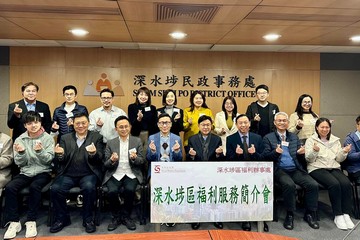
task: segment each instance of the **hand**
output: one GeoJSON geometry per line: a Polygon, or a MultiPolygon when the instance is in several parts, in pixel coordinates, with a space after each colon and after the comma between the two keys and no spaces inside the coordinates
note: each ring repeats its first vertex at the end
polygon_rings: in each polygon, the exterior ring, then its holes
{"type": "Polygon", "coordinates": [[[19,108],[19,104],[15,104],[15,106],[14,110],[13,110],[15,115],[20,118],[22,111],[22,110],[23,109],[19,108]]]}
{"type": "Polygon", "coordinates": [[[72,126],[73,124],[73,119],[71,118],[69,118],[67,122],[67,126],[72,126]]]}
{"type": "Polygon", "coordinates": [[[156,146],[154,142],[154,140],[151,140],[150,144],[149,145],[150,150],[154,153],[156,152],[156,146]]]}
{"type": "Polygon", "coordinates": [[[60,155],[64,154],[64,149],[63,148],[58,145],[60,144],[56,144],[56,147],[55,145],[54,150],[55,154],[60,155]]]}
{"type": "Polygon", "coordinates": [[[189,117],[188,122],[191,126],[193,122],[192,118],[191,117],[190,119],[189,117]]]}
{"type": "Polygon", "coordinates": [[[240,147],[239,143],[236,148],[236,152],[235,150],[236,154],[240,155],[243,154],[243,149],[240,147]]]}
{"type": "Polygon", "coordinates": [[[176,139],[175,142],[175,143],[172,148],[172,151],[176,152],[180,150],[180,145],[176,139]]]}
{"type": "Polygon", "coordinates": [[[316,142],[314,142],[313,149],[315,152],[319,152],[320,148],[319,145],[318,147],[316,142]]]}
{"type": "Polygon", "coordinates": [[[87,151],[90,155],[92,155],[96,153],[96,147],[93,142],[91,144],[85,147],[87,151]]]}
{"type": "Polygon", "coordinates": [[[221,134],[225,134],[226,132],[225,128],[222,128],[221,130],[221,134]]]}
{"type": "Polygon", "coordinates": [[[55,120],[54,123],[52,125],[52,129],[57,130],[59,130],[59,126],[55,120]]]}
{"type": "Polygon", "coordinates": [[[297,149],[297,154],[301,154],[299,155],[305,154],[305,148],[302,144],[298,150],[297,149]]]}
{"type": "Polygon", "coordinates": [[[195,157],[196,153],[196,151],[192,148],[190,148],[189,153],[190,156],[195,157]]]}
{"type": "Polygon", "coordinates": [[[34,149],[35,151],[39,151],[43,149],[43,148],[42,144],[40,140],[38,140],[35,142],[34,149]]]}
{"type": "Polygon", "coordinates": [[[254,144],[253,145],[252,143],[250,148],[248,148],[248,153],[250,154],[254,154],[256,151],[254,144]]]}
{"type": "Polygon", "coordinates": [[[217,155],[219,155],[223,153],[223,147],[221,146],[219,146],[215,151],[217,155]]]}
{"type": "Polygon", "coordinates": [[[296,125],[300,128],[301,128],[305,125],[304,124],[303,120],[299,119],[298,119],[296,123],[296,125]]]}
{"type": "Polygon", "coordinates": [[[102,118],[98,118],[96,122],[96,125],[99,127],[101,127],[105,124],[104,123],[101,119],[102,118]]]}
{"type": "Polygon", "coordinates": [[[276,152],[282,154],[283,153],[283,149],[282,149],[280,144],[277,144],[277,148],[275,150],[276,152]]]}
{"type": "Polygon", "coordinates": [[[181,116],[180,113],[177,113],[174,118],[174,120],[176,120],[180,119],[181,116]]]}
{"type": "Polygon", "coordinates": [[[137,152],[136,151],[132,151],[130,154],[130,159],[133,160],[137,158],[137,152]]]}
{"type": "Polygon", "coordinates": [[[21,145],[19,143],[15,143],[14,142],[13,147],[16,152],[23,153],[25,150],[25,148],[21,145]]]}
{"type": "Polygon", "coordinates": [[[119,160],[119,157],[117,153],[115,152],[113,152],[110,158],[110,159],[113,163],[119,160]]]}
{"type": "Polygon", "coordinates": [[[137,116],[137,120],[140,121],[142,120],[143,116],[142,111],[140,110],[138,110],[137,116]]]}
{"type": "Polygon", "coordinates": [[[255,121],[260,121],[261,119],[260,115],[257,113],[255,113],[254,120],[255,121]]]}
{"type": "Polygon", "coordinates": [[[353,146],[351,144],[347,144],[343,149],[344,152],[347,153],[351,150],[351,146],[353,146]]]}

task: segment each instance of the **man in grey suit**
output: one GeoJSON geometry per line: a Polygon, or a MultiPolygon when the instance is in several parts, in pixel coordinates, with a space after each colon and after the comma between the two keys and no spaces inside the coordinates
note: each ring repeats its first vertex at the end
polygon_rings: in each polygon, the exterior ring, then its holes
{"type": "Polygon", "coordinates": [[[111,206],[112,214],[112,220],[108,227],[108,231],[113,231],[122,223],[130,230],[135,230],[136,226],[132,219],[130,218],[137,185],[143,181],[142,167],[145,163],[145,159],[143,155],[143,147],[140,138],[132,136],[130,136],[131,127],[129,119],[125,116],[120,116],[115,119],[115,128],[119,136],[118,137],[108,141],[105,151],[105,160],[104,164],[106,171],[103,183],[108,189],[108,200],[111,206]],[[124,202],[123,208],[121,209],[118,195],[121,188],[123,188],[124,202]]]}

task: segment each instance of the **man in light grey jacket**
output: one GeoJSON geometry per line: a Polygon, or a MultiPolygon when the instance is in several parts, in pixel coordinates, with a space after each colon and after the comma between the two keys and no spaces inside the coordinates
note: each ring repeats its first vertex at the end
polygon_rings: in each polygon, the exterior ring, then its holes
{"type": "Polygon", "coordinates": [[[133,203],[135,195],[135,191],[139,183],[143,183],[143,178],[142,169],[145,164],[145,159],[143,155],[143,148],[140,138],[136,137],[130,135],[131,127],[129,119],[125,116],[119,116],[114,122],[116,130],[119,136],[107,142],[107,145],[105,151],[105,160],[104,165],[106,169],[103,185],[106,185],[108,189],[108,199],[111,206],[113,219],[108,226],[108,231],[113,231],[122,223],[130,230],[135,230],[136,226],[130,217],[131,215],[133,203]],[[121,188],[123,188],[124,202],[123,209],[120,209],[120,204],[118,196],[121,188]]]}

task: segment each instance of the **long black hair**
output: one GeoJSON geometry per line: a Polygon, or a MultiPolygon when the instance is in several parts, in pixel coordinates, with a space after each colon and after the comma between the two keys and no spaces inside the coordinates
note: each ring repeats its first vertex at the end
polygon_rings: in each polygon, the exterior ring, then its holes
{"type": "MultiPolygon", "coordinates": [[[[313,99],[311,95],[307,94],[303,94],[299,97],[298,101],[295,111],[297,114],[300,120],[303,120],[303,117],[304,111],[302,107],[302,102],[304,98],[309,97],[311,100],[311,104],[313,101],[313,99]]],[[[312,110],[312,105],[309,109],[309,113],[313,115],[312,116],[315,118],[318,118],[318,115],[314,112],[312,110]]]]}
{"type": "Polygon", "coordinates": [[[222,105],[222,110],[225,114],[225,120],[227,120],[228,116],[228,114],[225,108],[225,104],[227,100],[230,100],[234,106],[233,110],[232,111],[232,116],[233,118],[236,117],[237,113],[237,104],[234,97],[230,96],[228,96],[224,98],[222,105]]]}

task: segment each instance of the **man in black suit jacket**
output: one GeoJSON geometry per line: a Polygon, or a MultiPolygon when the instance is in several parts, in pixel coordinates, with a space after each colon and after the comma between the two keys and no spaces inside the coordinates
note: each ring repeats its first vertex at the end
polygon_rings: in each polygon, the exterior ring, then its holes
{"type": "MultiPolygon", "coordinates": [[[[236,125],[239,131],[227,137],[226,146],[227,154],[226,152],[226,157],[228,161],[257,161],[261,160],[261,153],[263,149],[262,142],[262,137],[255,133],[249,132],[250,128],[250,122],[249,117],[245,114],[241,114],[236,117],[236,125]]],[[[242,229],[245,231],[251,231],[251,222],[242,222],[242,229]]],[[[268,232],[268,225],[264,222],[264,231],[268,232]]]]}
{"type": "Polygon", "coordinates": [[[50,133],[52,123],[51,120],[51,116],[50,112],[49,107],[46,103],[36,100],[37,93],[39,89],[38,85],[32,82],[29,82],[24,84],[21,88],[22,94],[24,98],[16,102],[9,104],[8,111],[8,119],[7,124],[10,129],[13,129],[12,138],[13,141],[23,133],[26,131],[24,124],[22,120],[22,115],[30,110],[35,111],[39,113],[42,119],[42,125],[47,133],[50,133]]]}
{"type": "Polygon", "coordinates": [[[96,231],[93,216],[96,198],[96,185],[102,181],[102,171],[104,151],[105,147],[102,135],[96,132],[92,132],[88,130],[89,123],[89,119],[86,113],[79,113],[74,115],[73,123],[75,132],[64,134],[61,139],[59,144],[55,145],[55,158],[54,160],[59,167],[59,171],[51,187],[51,200],[55,210],[55,221],[49,230],[52,234],[60,231],[66,226],[70,224],[70,218],[66,204],[66,199],[70,189],[76,186],[80,187],[83,198],[83,224],[86,232],[91,233],[96,231]]]}
{"type": "MultiPolygon", "coordinates": [[[[190,137],[188,141],[189,151],[187,154],[187,161],[220,161],[224,160],[224,157],[221,138],[218,136],[211,133],[213,121],[209,116],[204,115],[198,118],[199,133],[190,137]]],[[[222,229],[224,225],[220,222],[215,222],[214,225],[217,228],[222,229]]],[[[200,227],[200,223],[192,223],[191,225],[194,230],[198,229],[200,227]]]]}

